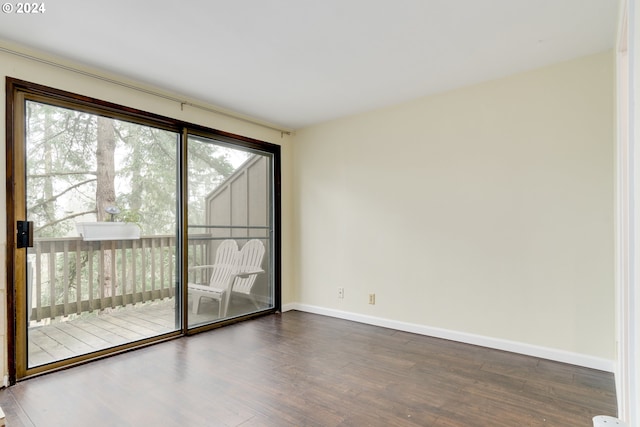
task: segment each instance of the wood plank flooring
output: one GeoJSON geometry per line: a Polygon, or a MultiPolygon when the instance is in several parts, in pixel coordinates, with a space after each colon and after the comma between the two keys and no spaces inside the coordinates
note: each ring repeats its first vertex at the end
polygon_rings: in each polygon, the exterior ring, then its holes
{"type": "Polygon", "coordinates": [[[178,339],[25,381],[0,392],[0,403],[6,415],[8,426],[251,426],[493,426],[592,426],[591,418],[596,415],[616,415],[613,374],[515,354],[300,312],[293,311],[278,315],[270,315],[189,337],[178,339]]]}

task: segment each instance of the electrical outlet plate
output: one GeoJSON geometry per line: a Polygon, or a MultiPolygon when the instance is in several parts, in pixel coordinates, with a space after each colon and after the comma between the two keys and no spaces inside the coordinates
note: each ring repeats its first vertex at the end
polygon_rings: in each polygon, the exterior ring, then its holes
{"type": "Polygon", "coordinates": [[[338,297],[339,299],[343,299],[344,297],[344,288],[340,287],[338,289],[338,297]]]}
{"type": "Polygon", "coordinates": [[[626,427],[627,424],[616,418],[609,416],[604,416],[596,416],[592,418],[594,427],[616,427],[614,426],[622,427],[626,427]]]}
{"type": "Polygon", "coordinates": [[[369,294],[369,304],[374,305],[375,305],[375,293],[371,293],[373,294],[369,294]]]}

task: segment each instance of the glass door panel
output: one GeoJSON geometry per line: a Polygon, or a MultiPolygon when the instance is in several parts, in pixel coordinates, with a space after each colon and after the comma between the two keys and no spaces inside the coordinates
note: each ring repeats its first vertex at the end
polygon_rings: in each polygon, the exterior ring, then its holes
{"type": "Polygon", "coordinates": [[[34,237],[33,247],[28,248],[26,262],[27,369],[71,359],[179,330],[180,309],[175,306],[178,276],[177,225],[177,167],[179,134],[161,129],[109,118],[81,111],[27,100],[25,104],[26,176],[25,186],[27,219],[33,223],[34,237]]]}
{"type": "Polygon", "coordinates": [[[222,142],[198,136],[189,135],[187,142],[187,159],[188,225],[187,229],[188,289],[187,315],[190,328],[274,308],[274,287],[272,262],[273,198],[272,188],[273,180],[272,154],[264,153],[230,146],[222,142]]]}

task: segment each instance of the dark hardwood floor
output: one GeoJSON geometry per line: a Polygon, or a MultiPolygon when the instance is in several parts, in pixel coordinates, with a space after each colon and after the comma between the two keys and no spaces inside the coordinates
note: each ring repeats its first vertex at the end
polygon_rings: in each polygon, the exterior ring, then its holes
{"type": "Polygon", "coordinates": [[[292,311],[279,315],[271,315],[190,337],[175,340],[25,381],[0,392],[0,402],[9,427],[28,426],[334,426],[592,426],[591,418],[596,415],[616,415],[613,374],[515,354],[305,313],[292,311]]]}

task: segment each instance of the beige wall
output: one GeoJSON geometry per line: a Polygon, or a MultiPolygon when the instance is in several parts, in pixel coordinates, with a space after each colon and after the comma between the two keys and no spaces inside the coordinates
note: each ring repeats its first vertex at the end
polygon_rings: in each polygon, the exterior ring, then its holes
{"type": "Polygon", "coordinates": [[[614,54],[604,53],[304,129],[297,132],[293,152],[296,300],[301,304],[539,346],[609,360],[614,360],[613,180],[614,152],[614,54]],[[376,305],[368,305],[368,293],[376,293],[376,305]],[[337,299],[337,287],[345,287],[344,300],[337,299]]]}
{"type": "MultiPolygon", "coordinates": [[[[291,302],[294,292],[291,288],[291,247],[290,188],[291,177],[290,170],[291,155],[290,150],[291,137],[267,128],[187,106],[181,111],[180,104],[110,83],[0,51],[0,76],[2,80],[0,87],[2,101],[0,105],[0,133],[3,145],[5,140],[5,76],[17,78],[140,109],[146,111],[229,132],[277,144],[282,145],[282,193],[283,223],[282,229],[283,249],[283,302],[291,302]]],[[[3,357],[0,373],[3,377],[6,372],[6,314],[6,274],[5,270],[6,248],[6,235],[0,232],[0,346],[0,353],[3,357]]],[[[6,176],[5,165],[5,150],[0,150],[0,167],[2,176],[6,176]]],[[[0,215],[0,228],[6,230],[6,213],[3,209],[0,215]]],[[[0,190],[0,201],[4,206],[6,198],[5,185],[0,190]]],[[[14,46],[5,46],[29,54],[35,54],[14,46]]],[[[39,53],[34,53],[39,57],[61,62],[58,58],[48,58],[39,53]]],[[[106,75],[120,81],[119,77],[106,75]]],[[[88,72],[96,71],[79,67],[88,72]]],[[[79,68],[76,64],[64,64],[79,68]]],[[[158,91],[157,87],[148,89],[158,91]]]]}

